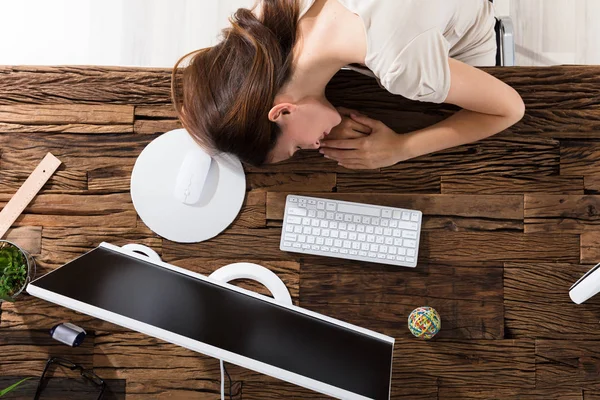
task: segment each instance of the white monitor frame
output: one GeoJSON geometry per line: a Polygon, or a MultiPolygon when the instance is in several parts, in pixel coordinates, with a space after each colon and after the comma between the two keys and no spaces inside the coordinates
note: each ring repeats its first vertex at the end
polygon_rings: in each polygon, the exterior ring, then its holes
{"type": "MultiPolygon", "coordinates": [[[[52,292],[35,285],[35,280],[27,286],[27,293],[42,299],[112,323],[183,347],[261,373],[331,396],[342,399],[363,400],[369,398],[314,379],[310,378],[216,347],[116,313],[52,292]]],[[[278,302],[271,298],[170,264],[152,259],[131,250],[127,250],[103,241],[98,247],[103,248],[145,261],[173,271],[229,289],[291,310],[389,343],[392,348],[392,361],[393,355],[394,338],[292,305],[278,302]]],[[[391,370],[390,373],[390,388],[388,393],[391,393],[391,370]]],[[[83,257],[88,252],[77,258],[83,257]]]]}

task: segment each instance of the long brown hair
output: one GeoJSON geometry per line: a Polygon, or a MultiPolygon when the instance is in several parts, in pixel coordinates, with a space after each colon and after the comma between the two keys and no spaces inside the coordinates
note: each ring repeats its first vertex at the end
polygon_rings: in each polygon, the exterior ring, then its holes
{"type": "Polygon", "coordinates": [[[265,163],[268,153],[273,149],[281,131],[278,125],[268,119],[268,114],[273,105],[275,97],[286,82],[290,79],[292,71],[292,50],[296,41],[299,12],[299,0],[261,0],[262,10],[257,18],[250,9],[239,8],[230,20],[231,26],[222,31],[222,41],[215,46],[195,51],[181,58],[173,69],[171,88],[174,105],[183,125],[197,142],[205,149],[211,151],[232,153],[251,165],[259,166],[265,163]],[[180,64],[190,56],[190,61],[181,74],[177,73],[180,64]]]}

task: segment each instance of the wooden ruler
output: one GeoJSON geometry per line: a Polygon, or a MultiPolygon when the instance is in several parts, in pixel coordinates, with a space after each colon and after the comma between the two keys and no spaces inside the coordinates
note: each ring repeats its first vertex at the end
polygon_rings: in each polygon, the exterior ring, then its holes
{"type": "Polygon", "coordinates": [[[15,194],[0,212],[0,239],[2,238],[15,221],[41,189],[47,181],[61,164],[60,160],[49,152],[35,169],[15,194]]]}

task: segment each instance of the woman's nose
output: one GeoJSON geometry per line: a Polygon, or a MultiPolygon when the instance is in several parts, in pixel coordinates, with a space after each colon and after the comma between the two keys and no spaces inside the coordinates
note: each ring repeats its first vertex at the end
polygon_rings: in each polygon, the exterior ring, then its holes
{"type": "Polygon", "coordinates": [[[320,147],[320,141],[316,141],[316,142],[312,144],[310,148],[313,149],[319,149],[320,147]]]}

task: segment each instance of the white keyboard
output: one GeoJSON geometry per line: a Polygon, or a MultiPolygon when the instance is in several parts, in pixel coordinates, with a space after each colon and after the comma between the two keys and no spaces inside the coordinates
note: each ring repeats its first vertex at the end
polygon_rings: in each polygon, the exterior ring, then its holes
{"type": "Polygon", "coordinates": [[[281,251],[286,251],[348,259],[410,267],[416,267],[418,254],[422,216],[422,212],[413,210],[350,202],[294,195],[287,195],[280,245],[281,251]]]}

